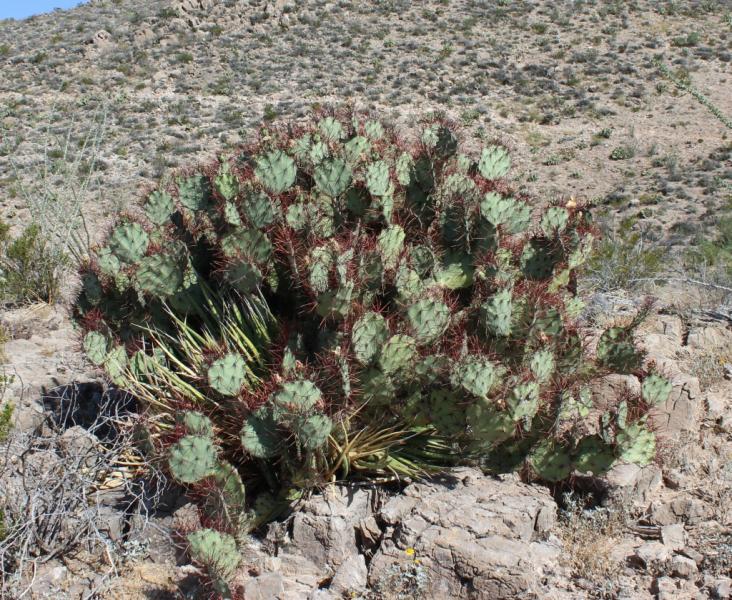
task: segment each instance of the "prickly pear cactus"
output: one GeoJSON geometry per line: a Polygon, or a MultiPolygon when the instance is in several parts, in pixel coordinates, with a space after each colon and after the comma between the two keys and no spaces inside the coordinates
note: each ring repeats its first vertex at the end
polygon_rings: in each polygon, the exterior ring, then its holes
{"type": "Polygon", "coordinates": [[[516,469],[555,482],[578,472],[600,475],[619,460],[645,464],[654,458],[655,442],[644,415],[669,397],[670,384],[658,374],[648,374],[632,337],[644,314],[629,324],[608,328],[590,353],[577,319],[583,305],[574,290],[596,235],[581,202],[543,204],[510,188],[510,152],[495,143],[472,156],[450,121],[429,118],[407,137],[373,117],[333,111],[309,122],[264,128],[249,145],[203,168],[190,170],[142,198],[140,210],[123,215],[83,267],[76,312],[85,334],[83,345],[91,361],[140,398],[156,428],[150,436],[175,479],[190,486],[211,511],[246,512],[241,477],[274,490],[320,485],[339,476],[414,477],[452,464],[457,456],[480,462],[488,470],[516,469]],[[591,382],[609,373],[633,373],[642,380],[642,397],[626,399],[625,407],[595,402],[591,382]]]}

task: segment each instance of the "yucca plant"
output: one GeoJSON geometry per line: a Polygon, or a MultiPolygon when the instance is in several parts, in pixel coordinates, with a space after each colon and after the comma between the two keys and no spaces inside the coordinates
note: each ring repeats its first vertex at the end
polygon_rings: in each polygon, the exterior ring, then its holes
{"type": "Polygon", "coordinates": [[[190,487],[211,527],[239,533],[275,514],[288,498],[338,477],[361,477],[379,481],[430,475],[461,460],[474,460],[493,470],[519,469],[547,481],[559,481],[578,471],[601,474],[618,460],[644,464],[653,458],[656,442],[645,421],[649,408],[669,395],[662,378],[648,378],[632,338],[639,321],[604,332],[595,355],[588,355],[577,320],[583,305],[575,294],[577,273],[591,253],[595,232],[582,205],[573,200],[546,206],[513,191],[506,179],[512,160],[503,145],[489,145],[476,158],[464,154],[454,126],[443,119],[426,120],[412,143],[369,116],[335,112],[315,115],[307,124],[272,124],[233,156],[179,176],[173,184],[148,193],[137,211],[123,215],[82,271],[83,286],[77,306],[89,357],[149,407],[151,447],[166,458],[171,476],[190,487]],[[610,372],[633,372],[644,378],[644,395],[596,410],[589,383],[610,372]],[[267,491],[247,497],[243,480],[251,491],[267,491]]]}

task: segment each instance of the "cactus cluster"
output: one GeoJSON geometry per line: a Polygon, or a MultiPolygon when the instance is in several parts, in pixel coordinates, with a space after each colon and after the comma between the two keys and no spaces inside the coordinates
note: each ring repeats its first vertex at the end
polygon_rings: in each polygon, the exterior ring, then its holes
{"type": "MultiPolygon", "coordinates": [[[[595,234],[583,206],[574,201],[546,206],[511,189],[507,179],[512,161],[501,144],[487,146],[477,158],[464,154],[454,126],[442,119],[427,120],[410,143],[379,121],[360,114],[319,114],[306,124],[273,125],[261,131],[256,141],[232,155],[147,194],[138,211],[123,215],[83,270],[78,314],[88,332],[83,344],[92,362],[105,366],[113,378],[138,381],[138,391],[165,389],[166,407],[183,412],[174,437],[160,435],[171,473],[180,482],[208,490],[207,506],[244,506],[244,492],[238,470],[261,466],[268,486],[307,485],[370,463],[353,445],[376,426],[390,432],[402,429],[450,439],[452,447],[492,468],[524,468],[549,481],[563,480],[574,471],[602,473],[618,459],[643,464],[652,458],[656,442],[642,415],[667,398],[671,387],[660,375],[645,373],[632,338],[637,322],[605,331],[593,356],[587,353],[576,319],[583,306],[575,294],[577,274],[590,253],[595,234]],[[610,372],[634,372],[643,378],[643,396],[602,412],[594,407],[590,381],[610,372]],[[245,301],[259,303],[271,326],[271,335],[245,340],[221,320],[222,308],[212,313],[211,298],[221,299],[232,310],[245,301]],[[598,422],[594,429],[585,427],[587,418],[598,422]]],[[[385,448],[373,447],[374,461],[385,448]]]]}

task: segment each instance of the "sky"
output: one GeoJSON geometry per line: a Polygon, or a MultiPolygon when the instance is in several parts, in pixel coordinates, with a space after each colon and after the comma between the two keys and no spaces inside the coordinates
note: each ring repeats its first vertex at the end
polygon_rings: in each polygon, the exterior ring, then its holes
{"type": "Polygon", "coordinates": [[[0,0],[0,19],[9,18],[21,19],[33,15],[51,11],[55,8],[72,8],[82,3],[82,0],[0,0]]]}

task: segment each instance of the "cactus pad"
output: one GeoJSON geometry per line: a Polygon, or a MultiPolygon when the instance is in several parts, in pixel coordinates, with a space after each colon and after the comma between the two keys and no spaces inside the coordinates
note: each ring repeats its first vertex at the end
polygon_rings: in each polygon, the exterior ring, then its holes
{"type": "Polygon", "coordinates": [[[175,209],[175,205],[172,197],[166,191],[154,191],[150,194],[144,207],[145,214],[152,223],[159,226],[165,224],[170,218],[175,209]]]}
{"type": "Polygon", "coordinates": [[[316,168],[314,172],[314,177],[317,187],[325,194],[333,198],[337,197],[344,193],[351,184],[352,172],[347,163],[340,159],[333,159],[325,161],[316,168]]]}
{"type": "Polygon", "coordinates": [[[123,262],[128,263],[136,263],[141,260],[147,250],[149,242],[149,236],[139,223],[128,223],[118,226],[113,232],[109,239],[109,247],[114,254],[123,262]]]}
{"type": "Polygon", "coordinates": [[[227,580],[233,576],[240,561],[240,557],[235,540],[231,535],[210,529],[202,529],[188,534],[191,558],[197,562],[205,566],[213,577],[227,580]]]}
{"type": "Polygon", "coordinates": [[[654,406],[658,406],[665,403],[668,399],[671,393],[673,387],[670,381],[656,374],[651,374],[644,379],[641,388],[642,399],[649,404],[654,406]]]}
{"type": "Polygon", "coordinates": [[[210,185],[207,179],[200,175],[196,175],[186,178],[179,178],[177,181],[179,202],[186,208],[193,211],[205,210],[208,207],[210,199],[210,185]]]}
{"type": "Polygon", "coordinates": [[[208,370],[208,380],[210,387],[219,393],[225,396],[236,396],[240,391],[247,379],[246,362],[244,358],[238,354],[229,353],[223,357],[216,360],[212,363],[208,370]]]}
{"type": "Polygon", "coordinates": [[[303,379],[295,381],[284,383],[279,391],[273,395],[272,399],[273,403],[278,409],[287,413],[300,413],[305,412],[313,408],[321,399],[321,392],[317,386],[310,381],[303,379]]]}
{"type": "Polygon", "coordinates": [[[418,343],[423,344],[431,343],[437,340],[445,331],[450,321],[451,312],[448,306],[440,301],[429,299],[422,299],[409,307],[407,311],[407,315],[414,337],[418,343]]]}
{"type": "Polygon", "coordinates": [[[455,366],[451,375],[451,382],[453,386],[461,388],[467,392],[479,398],[486,399],[494,385],[498,382],[499,374],[493,364],[486,357],[474,356],[469,355],[464,358],[455,366]]]}
{"type": "Polygon", "coordinates": [[[388,328],[385,320],[380,314],[373,312],[369,312],[365,314],[354,324],[352,332],[352,342],[354,354],[359,362],[363,365],[369,365],[376,357],[389,336],[388,328]]]}
{"type": "Polygon", "coordinates": [[[385,373],[388,375],[407,368],[411,365],[417,356],[415,340],[409,336],[400,334],[392,336],[384,345],[379,356],[379,364],[385,373]]]}
{"type": "Polygon", "coordinates": [[[184,274],[179,261],[174,255],[157,254],[143,258],[140,262],[136,277],[136,283],[140,290],[151,295],[163,298],[173,295],[183,284],[184,274]]]}
{"type": "Polygon", "coordinates": [[[86,334],[83,342],[84,350],[87,356],[92,363],[100,367],[104,363],[108,350],[108,342],[106,337],[98,332],[93,331],[86,334]]]}
{"type": "Polygon", "coordinates": [[[478,164],[478,170],[483,177],[489,180],[494,180],[505,176],[509,171],[511,164],[510,156],[505,148],[493,145],[483,149],[480,160],[478,164]]]}
{"type": "Polygon", "coordinates": [[[248,416],[240,432],[240,438],[242,446],[246,452],[257,458],[270,458],[276,456],[282,446],[282,440],[277,430],[277,425],[270,413],[263,409],[259,409],[248,416]]]}
{"type": "Polygon", "coordinates": [[[281,150],[276,150],[256,159],[255,175],[269,193],[276,194],[280,194],[288,190],[295,183],[296,175],[296,168],[295,161],[281,150]]]}
{"type": "Polygon", "coordinates": [[[183,483],[195,483],[214,474],[217,464],[217,449],[211,437],[199,435],[186,435],[171,447],[169,451],[168,462],[171,473],[175,479],[183,483]]]}

